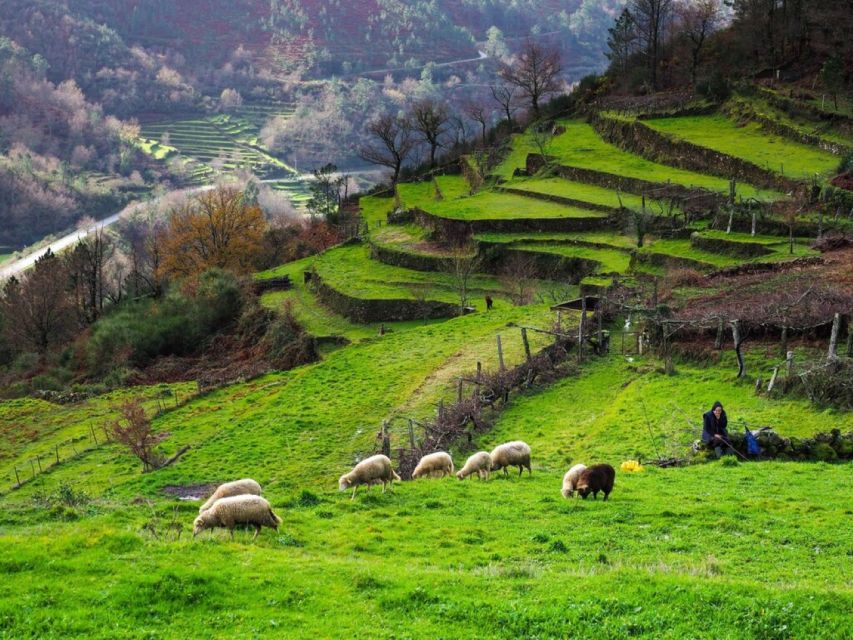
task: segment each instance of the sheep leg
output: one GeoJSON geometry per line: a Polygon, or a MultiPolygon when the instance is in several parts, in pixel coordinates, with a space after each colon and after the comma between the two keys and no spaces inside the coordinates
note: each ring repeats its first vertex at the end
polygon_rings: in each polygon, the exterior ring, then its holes
{"type": "Polygon", "coordinates": [[[524,469],[523,465],[519,465],[518,467],[519,469],[519,478],[523,473],[523,469],[524,469]]]}
{"type": "Polygon", "coordinates": [[[233,527],[230,527],[229,530],[230,535],[230,539],[233,541],[234,538],[233,527]]]}
{"type": "Polygon", "coordinates": [[[604,501],[606,501],[608,500],[609,492],[604,492],[604,501]]]}
{"type": "Polygon", "coordinates": [[[383,479],[382,484],[382,493],[384,494],[386,491],[386,483],[383,479]]]}
{"type": "Polygon", "coordinates": [[[255,531],[254,535],[252,539],[252,542],[254,542],[258,536],[261,530],[261,525],[255,524],[254,527],[255,527],[255,531]]]}
{"type": "Polygon", "coordinates": [[[527,468],[529,475],[532,475],[532,470],[530,465],[529,463],[525,466],[527,466],[527,468]]]}
{"type": "Polygon", "coordinates": [[[351,498],[351,500],[355,500],[354,499],[357,491],[358,485],[355,485],[354,488],[351,498]]]}

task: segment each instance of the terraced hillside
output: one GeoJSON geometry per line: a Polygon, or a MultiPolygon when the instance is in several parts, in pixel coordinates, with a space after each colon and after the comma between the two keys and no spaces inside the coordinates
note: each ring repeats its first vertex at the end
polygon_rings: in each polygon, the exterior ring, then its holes
{"type": "MultiPolygon", "coordinates": [[[[703,295],[717,301],[729,293],[720,270],[773,270],[779,262],[800,261],[767,283],[751,282],[761,296],[791,284],[816,259],[814,218],[804,214],[789,223],[783,216],[786,195],[738,181],[739,194],[766,203],[736,212],[727,201],[728,179],[673,167],[606,143],[593,125],[572,119],[548,145],[552,163],[527,162],[541,150],[530,134],[518,135],[501,166],[476,189],[460,174],[399,185],[393,197],[369,196],[360,201],[365,231],[360,239],[256,275],[260,281],[289,276],[292,288],[262,295],[269,309],[288,308],[320,342],[320,361],[200,393],[192,384],[139,387],[62,406],[34,399],[0,402],[0,638],[256,637],[721,638],[841,638],[853,624],[853,533],[847,488],[853,483],[853,467],[826,452],[823,461],[743,463],[734,456],[703,464],[623,472],[620,462],[687,456],[704,413],[716,399],[725,403],[732,434],[769,425],[787,438],[806,439],[820,432],[853,431],[852,414],[754,384],[779,370],[778,345],[752,340],[742,350],[750,376],[738,378],[734,351],[688,346],[669,360],[637,349],[631,309],[609,323],[610,352],[557,362],[483,413],[448,448],[458,469],[472,452],[520,438],[532,446],[532,474],[494,474],[489,481],[430,478],[398,484],[387,494],[361,489],[354,500],[338,492],[338,477],[365,455],[381,450],[384,429],[395,466],[403,449],[428,437],[445,408],[478,394],[482,377],[528,364],[562,335],[577,335],[582,312],[550,308],[585,293],[660,287],[660,310],[703,295]],[[216,531],[189,537],[201,496],[221,481],[250,476],[259,481],[283,525],[251,542],[249,533],[216,531]],[[145,401],[165,456],[190,447],[173,466],[143,474],[137,461],[98,429],[115,416],[115,403],[136,395],[145,401]],[[608,500],[564,500],[560,493],[564,471],[576,463],[608,462],[617,468],[616,487],[608,500]],[[684,188],[672,202],[609,182],[613,176],[684,188]],[[688,210],[693,186],[723,195],[723,210],[688,210]]],[[[798,363],[826,346],[823,335],[789,341],[798,363]]],[[[826,218],[822,230],[850,227],[846,220],[826,218]]],[[[844,254],[826,269],[845,270],[844,254]]]]}
{"type": "Polygon", "coordinates": [[[296,170],[268,152],[259,140],[260,130],[270,117],[286,117],[292,113],[291,105],[273,103],[248,103],[227,113],[210,116],[152,120],[144,124],[141,129],[140,148],[156,159],[178,161],[183,167],[188,184],[208,184],[216,174],[245,168],[260,178],[270,182],[273,188],[287,193],[293,201],[299,203],[307,199],[308,190],[303,179],[296,170]]]}

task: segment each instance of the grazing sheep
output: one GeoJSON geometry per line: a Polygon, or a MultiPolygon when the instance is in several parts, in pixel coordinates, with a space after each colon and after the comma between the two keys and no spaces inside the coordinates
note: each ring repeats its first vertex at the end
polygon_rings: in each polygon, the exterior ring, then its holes
{"type": "Polygon", "coordinates": [[[491,464],[491,458],[488,452],[480,451],[470,456],[467,460],[463,468],[456,473],[456,476],[460,481],[477,472],[478,477],[482,480],[483,478],[488,479],[490,474],[491,464]]]}
{"type": "Polygon", "coordinates": [[[437,472],[441,477],[454,474],[454,466],[451,456],[445,452],[436,452],[422,457],[412,474],[412,478],[416,479],[423,476],[431,476],[437,472]]]}
{"type": "Polygon", "coordinates": [[[385,493],[386,484],[390,485],[393,481],[400,481],[400,477],[392,469],[390,460],[386,455],[379,454],[370,457],[360,462],[348,473],[341,476],[339,480],[339,491],[345,491],[350,487],[354,487],[351,499],[354,499],[358,486],[366,483],[369,491],[370,485],[382,483],[383,488],[381,492],[385,493]]]}
{"type": "Polygon", "coordinates": [[[564,474],[562,488],[561,492],[564,498],[568,498],[573,496],[575,492],[575,488],[582,472],[588,468],[583,464],[577,464],[564,474]]]}
{"type": "Polygon", "coordinates": [[[601,490],[604,494],[604,500],[606,501],[613,488],[615,477],[615,471],[613,467],[608,464],[599,464],[591,466],[582,472],[575,487],[579,494],[585,499],[591,492],[596,500],[597,494],[601,490]]]}
{"type": "Polygon", "coordinates": [[[205,503],[200,506],[199,513],[202,513],[207,510],[218,500],[222,498],[241,495],[261,495],[261,488],[258,482],[248,478],[221,484],[208,499],[205,503]]]}
{"type": "Polygon", "coordinates": [[[496,471],[503,469],[505,475],[508,475],[507,467],[512,466],[518,466],[520,476],[523,472],[523,468],[527,467],[529,474],[532,474],[530,460],[531,450],[529,446],[522,441],[514,441],[498,445],[490,454],[491,462],[491,470],[496,471]]]}
{"type": "Polygon", "coordinates": [[[202,530],[220,527],[228,529],[233,540],[233,528],[238,525],[249,525],[255,527],[254,542],[263,526],[277,530],[282,521],[272,510],[268,501],[260,496],[252,495],[238,495],[219,499],[212,506],[197,517],[194,522],[193,537],[197,536],[202,530]]]}

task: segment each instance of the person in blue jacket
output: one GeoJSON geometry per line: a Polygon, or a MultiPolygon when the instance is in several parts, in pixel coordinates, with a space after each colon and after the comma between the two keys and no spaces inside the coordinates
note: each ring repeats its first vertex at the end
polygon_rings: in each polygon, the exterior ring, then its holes
{"type": "Polygon", "coordinates": [[[723,446],[730,446],[727,428],[727,417],[722,405],[718,400],[713,405],[710,411],[703,414],[703,425],[702,440],[709,448],[713,448],[718,459],[723,455],[723,446]]]}

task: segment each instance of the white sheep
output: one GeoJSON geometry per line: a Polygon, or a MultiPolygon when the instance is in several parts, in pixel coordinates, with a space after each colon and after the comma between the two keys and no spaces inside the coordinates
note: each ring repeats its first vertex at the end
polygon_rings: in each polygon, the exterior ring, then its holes
{"type": "Polygon", "coordinates": [[[217,487],[214,492],[205,503],[200,506],[199,513],[202,513],[208,509],[218,500],[222,498],[241,495],[261,495],[262,490],[259,484],[254,479],[245,478],[240,480],[225,483],[217,487]]]}
{"type": "Polygon", "coordinates": [[[249,525],[255,527],[254,542],[263,526],[277,530],[282,521],[273,511],[268,501],[260,496],[252,495],[240,495],[221,498],[215,502],[212,506],[197,517],[194,522],[193,537],[197,536],[202,530],[220,527],[228,529],[233,540],[233,528],[238,525],[249,525]]]}
{"type": "Polygon", "coordinates": [[[383,488],[381,492],[385,493],[386,485],[390,485],[394,481],[400,481],[400,477],[392,469],[390,459],[385,455],[377,454],[359,462],[350,472],[341,476],[339,480],[339,491],[345,491],[350,487],[354,487],[351,499],[355,497],[359,485],[366,484],[369,491],[370,485],[382,483],[383,488]]]}
{"type": "Polygon", "coordinates": [[[577,482],[581,474],[587,467],[583,464],[576,464],[566,472],[563,478],[562,488],[561,492],[564,498],[568,498],[574,495],[577,482]]]}
{"type": "Polygon", "coordinates": [[[489,478],[491,466],[491,458],[488,452],[480,451],[470,456],[467,460],[463,468],[456,473],[456,476],[460,481],[471,475],[476,473],[481,480],[489,478]]]}
{"type": "Polygon", "coordinates": [[[530,463],[531,451],[530,447],[522,441],[514,441],[498,445],[490,454],[492,471],[504,470],[504,474],[508,476],[507,467],[512,466],[518,466],[520,476],[526,466],[530,475],[532,475],[530,463]]]}
{"type": "Polygon", "coordinates": [[[439,451],[422,457],[412,474],[412,478],[416,479],[423,476],[432,476],[437,473],[442,477],[446,475],[452,475],[454,472],[454,465],[452,459],[448,453],[439,451]]]}

